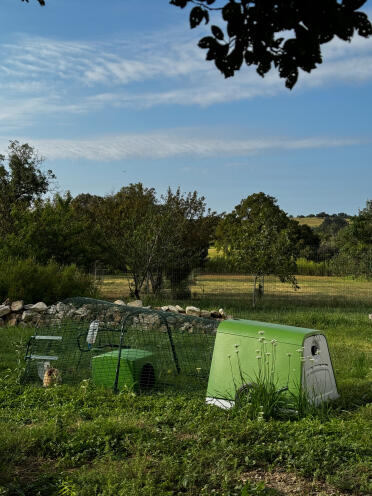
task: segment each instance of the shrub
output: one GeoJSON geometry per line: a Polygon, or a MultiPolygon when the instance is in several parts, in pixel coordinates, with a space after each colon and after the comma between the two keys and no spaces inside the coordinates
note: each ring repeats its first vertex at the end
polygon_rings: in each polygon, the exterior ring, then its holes
{"type": "Polygon", "coordinates": [[[324,261],[320,262],[316,262],[303,258],[299,258],[296,262],[297,269],[296,272],[297,275],[320,276],[332,276],[333,274],[332,268],[328,262],[324,261]]]}
{"type": "Polygon", "coordinates": [[[40,265],[32,259],[21,260],[15,259],[0,260],[0,300],[7,298],[14,300],[21,299],[27,302],[43,301],[48,304],[50,304],[68,297],[79,296],[97,296],[98,292],[92,277],[82,272],[74,265],[62,266],[51,260],[47,265],[40,265]]]}
{"type": "Polygon", "coordinates": [[[236,266],[232,260],[224,256],[219,255],[214,257],[207,260],[204,267],[204,272],[212,274],[241,274],[242,271],[236,266]]]}

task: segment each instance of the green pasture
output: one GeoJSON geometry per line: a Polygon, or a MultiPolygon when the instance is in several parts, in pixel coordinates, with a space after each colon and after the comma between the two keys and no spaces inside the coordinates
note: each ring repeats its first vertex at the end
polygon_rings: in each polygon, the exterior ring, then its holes
{"type": "MultiPolygon", "coordinates": [[[[341,398],[329,407],[310,412],[303,417],[291,420],[269,419],[251,419],[244,408],[225,411],[204,404],[202,396],[189,393],[138,395],[126,390],[115,396],[111,390],[94,387],[88,379],[74,386],[63,384],[47,390],[35,385],[20,386],[17,381],[22,371],[25,344],[33,329],[0,328],[0,495],[54,496],[65,495],[143,496],[200,495],[242,496],[283,495],[367,495],[372,493],[372,324],[368,317],[372,309],[368,301],[367,288],[355,282],[355,293],[362,295],[346,305],[344,300],[337,301],[337,306],[328,306],[310,293],[305,305],[298,297],[287,299],[265,299],[256,309],[252,309],[244,293],[238,294],[242,283],[230,277],[232,297],[226,299],[226,292],[199,293],[189,302],[202,308],[222,307],[232,316],[319,329],[327,335],[341,398]]],[[[205,287],[216,288],[215,280],[206,280],[205,287]]],[[[152,304],[162,304],[163,300],[151,300],[152,304]]]]}
{"type": "MultiPolygon", "coordinates": [[[[315,301],[317,304],[327,306],[357,304],[361,303],[365,304],[372,303],[372,281],[345,277],[327,276],[297,276],[299,290],[294,290],[289,284],[283,283],[273,276],[267,276],[264,283],[264,295],[262,302],[272,303],[280,301],[286,305],[313,305],[315,301]]],[[[249,305],[253,288],[253,277],[248,275],[216,275],[196,273],[192,276],[190,287],[193,298],[214,298],[226,300],[240,300],[244,305],[249,305]]],[[[99,287],[103,297],[112,300],[119,298],[129,299],[129,286],[131,279],[126,276],[106,276],[101,279],[99,287]]],[[[146,297],[146,289],[143,296],[146,297]]]]}

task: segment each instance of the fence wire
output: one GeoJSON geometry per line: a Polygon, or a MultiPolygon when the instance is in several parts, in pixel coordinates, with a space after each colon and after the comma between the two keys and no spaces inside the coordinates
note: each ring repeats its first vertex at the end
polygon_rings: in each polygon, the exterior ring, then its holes
{"type": "Polygon", "coordinates": [[[26,365],[23,381],[42,384],[46,387],[58,383],[75,384],[84,379],[90,379],[94,384],[111,388],[116,392],[126,388],[139,392],[159,390],[205,392],[218,323],[213,320],[115,304],[98,300],[82,298],[73,298],[64,302],[72,307],[75,315],[78,308],[79,321],[70,316],[58,321],[52,318],[38,329],[28,343],[25,359],[26,365]]]}

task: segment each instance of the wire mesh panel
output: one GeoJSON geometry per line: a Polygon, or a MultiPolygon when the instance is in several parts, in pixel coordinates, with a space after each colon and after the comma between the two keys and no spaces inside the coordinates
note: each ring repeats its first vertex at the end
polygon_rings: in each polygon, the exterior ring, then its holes
{"type": "Polygon", "coordinates": [[[25,382],[40,382],[46,387],[60,382],[74,384],[84,379],[91,379],[93,383],[112,388],[116,391],[127,388],[140,392],[159,390],[177,391],[188,390],[205,392],[212,356],[216,330],[218,322],[212,320],[166,312],[113,304],[105,301],[82,298],[77,298],[64,301],[64,317],[58,319],[52,314],[48,323],[39,328],[28,344],[26,358],[25,382]]]}

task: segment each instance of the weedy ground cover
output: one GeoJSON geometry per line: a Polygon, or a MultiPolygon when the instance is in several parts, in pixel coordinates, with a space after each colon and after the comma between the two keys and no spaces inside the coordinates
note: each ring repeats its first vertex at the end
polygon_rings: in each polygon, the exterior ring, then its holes
{"type": "MultiPolygon", "coordinates": [[[[270,480],[280,470],[306,481],[307,494],[344,494],[367,495],[372,493],[372,327],[368,319],[368,307],[362,304],[343,308],[267,305],[253,311],[240,300],[232,300],[224,310],[234,315],[258,320],[323,329],[329,342],[341,398],[332,405],[293,420],[253,418],[246,407],[225,411],[205,405],[201,396],[159,394],[136,396],[128,390],[115,395],[109,390],[95,387],[87,380],[75,387],[62,384],[50,389],[32,386],[20,386],[17,381],[22,365],[21,354],[28,336],[33,330],[0,329],[0,495],[87,495],[122,496],[141,495],[213,495],[230,496],[297,494],[284,487],[277,488],[270,480]],[[265,474],[263,481],[257,480],[257,473],[265,474]],[[312,493],[312,481],[317,481],[312,493]]],[[[223,303],[217,299],[203,300],[197,303],[207,308],[223,303]]]]}

